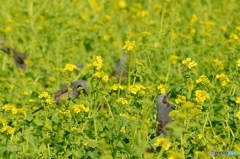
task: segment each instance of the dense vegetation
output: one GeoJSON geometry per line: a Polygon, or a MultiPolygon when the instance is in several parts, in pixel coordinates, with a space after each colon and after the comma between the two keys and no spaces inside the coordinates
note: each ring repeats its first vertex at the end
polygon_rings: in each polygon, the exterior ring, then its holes
{"type": "MultiPolygon", "coordinates": [[[[60,0],[56,1],[42,0],[25,1],[21,0],[7,0],[0,3],[0,34],[1,38],[0,65],[0,158],[131,158],[211,158],[210,151],[235,151],[240,154],[240,13],[240,1],[236,0],[148,0],[121,0],[117,1],[97,0],[78,1],[74,0],[60,0]],[[170,115],[175,121],[168,126],[172,133],[168,136],[164,135],[156,137],[156,97],[171,90],[170,101],[176,108],[170,115]],[[88,95],[80,94],[74,101],[65,99],[62,106],[57,106],[54,102],[54,95],[62,86],[78,79],[83,79],[88,83],[89,89],[88,95]],[[17,67],[16,56],[13,49],[26,55],[23,59],[25,67],[17,67]],[[125,64],[117,68],[115,63],[123,61],[126,57],[125,64]],[[32,114],[40,106],[45,107],[42,111],[32,114]],[[152,146],[155,152],[149,153],[145,151],[152,146]]],[[[223,156],[216,156],[222,158],[233,158],[238,156],[223,156]]]]}

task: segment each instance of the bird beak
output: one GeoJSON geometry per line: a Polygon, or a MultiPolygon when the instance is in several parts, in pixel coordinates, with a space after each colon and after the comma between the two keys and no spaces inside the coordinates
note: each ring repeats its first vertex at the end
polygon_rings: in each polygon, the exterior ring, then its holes
{"type": "Polygon", "coordinates": [[[168,98],[168,95],[172,92],[170,91],[166,93],[166,94],[168,98]]]}

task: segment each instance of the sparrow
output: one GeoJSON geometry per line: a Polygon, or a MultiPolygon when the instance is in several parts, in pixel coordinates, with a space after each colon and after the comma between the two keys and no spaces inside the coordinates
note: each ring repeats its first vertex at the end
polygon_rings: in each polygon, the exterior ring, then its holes
{"type": "MultiPolygon", "coordinates": [[[[70,87],[71,88],[71,92],[69,92],[68,87],[69,86],[65,85],[59,90],[55,93],[54,99],[54,103],[57,105],[61,105],[62,103],[62,98],[66,98],[70,97],[71,99],[72,100],[73,100],[81,93],[79,89],[79,88],[83,88],[82,89],[85,94],[88,94],[88,86],[86,82],[82,80],[76,80],[78,81],[71,82],[70,87]]],[[[41,107],[31,113],[33,114],[45,108],[43,107],[41,107]]]]}
{"type": "Polygon", "coordinates": [[[160,95],[157,100],[156,104],[157,110],[156,121],[157,119],[158,124],[156,132],[157,136],[158,136],[163,133],[164,134],[170,134],[170,131],[165,130],[166,125],[170,123],[171,121],[172,123],[172,120],[169,116],[169,114],[173,109],[174,111],[174,107],[169,103],[168,99],[168,95],[169,95],[171,91],[165,94],[160,95]]]}
{"type": "Polygon", "coordinates": [[[0,38],[0,43],[1,47],[0,49],[4,52],[9,55],[11,55],[11,53],[13,53],[13,57],[15,62],[17,66],[18,67],[24,70],[26,69],[26,63],[25,65],[26,56],[25,54],[20,52],[15,49],[4,46],[1,46],[4,44],[5,40],[1,37],[0,38]]]}

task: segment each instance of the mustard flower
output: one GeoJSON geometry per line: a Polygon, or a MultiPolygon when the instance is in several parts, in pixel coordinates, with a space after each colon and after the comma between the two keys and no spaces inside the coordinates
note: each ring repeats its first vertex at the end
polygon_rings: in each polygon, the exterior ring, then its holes
{"type": "Polygon", "coordinates": [[[135,41],[126,41],[125,44],[122,49],[128,51],[132,51],[135,47],[136,49],[135,41]]]}
{"type": "Polygon", "coordinates": [[[23,92],[22,93],[23,96],[28,96],[30,94],[26,91],[25,91],[23,92]]]}
{"type": "Polygon", "coordinates": [[[197,102],[202,103],[206,100],[210,98],[209,92],[208,94],[205,90],[198,90],[195,92],[196,100],[197,102]]]}
{"type": "Polygon", "coordinates": [[[175,63],[176,65],[180,57],[175,55],[171,55],[170,58],[171,63],[175,65],[175,63]]]}
{"type": "Polygon", "coordinates": [[[182,104],[186,102],[186,97],[181,95],[177,95],[177,99],[175,99],[175,102],[178,104],[182,104]]]}
{"type": "Polygon", "coordinates": [[[205,84],[211,87],[213,87],[213,86],[210,82],[207,76],[203,75],[201,75],[196,81],[196,83],[200,83],[205,84]]]}
{"type": "Polygon", "coordinates": [[[18,113],[18,109],[14,106],[16,105],[8,104],[6,104],[1,108],[5,111],[9,111],[13,114],[17,114],[18,113]]]}
{"type": "Polygon", "coordinates": [[[50,97],[50,96],[48,92],[44,91],[43,93],[38,96],[38,98],[43,99],[51,98],[50,97]]]}
{"type": "Polygon", "coordinates": [[[236,116],[240,121],[240,111],[238,111],[236,115],[236,116]]]}
{"type": "Polygon", "coordinates": [[[0,132],[7,132],[7,134],[13,134],[15,130],[16,129],[12,127],[5,124],[3,124],[3,126],[0,130],[0,132]]]}
{"type": "Polygon", "coordinates": [[[125,126],[122,126],[120,130],[121,133],[125,134],[126,133],[126,129],[125,126]]]}
{"type": "Polygon", "coordinates": [[[142,36],[150,36],[152,34],[148,33],[150,32],[144,31],[140,34],[142,34],[142,36]]]}
{"type": "Polygon", "coordinates": [[[219,70],[223,70],[224,69],[224,65],[223,62],[222,62],[217,59],[216,59],[212,61],[214,62],[214,63],[218,69],[219,70]]]}
{"type": "Polygon", "coordinates": [[[197,135],[199,140],[201,140],[203,137],[203,135],[201,134],[199,134],[197,135]]]}
{"type": "Polygon", "coordinates": [[[145,90],[145,87],[140,84],[137,84],[129,86],[128,90],[133,94],[136,94],[142,90],[145,90]]]}
{"type": "Polygon", "coordinates": [[[78,114],[79,113],[83,111],[85,112],[89,112],[89,108],[84,106],[83,104],[76,104],[72,106],[71,107],[71,108],[74,112],[78,114]]]}
{"type": "Polygon", "coordinates": [[[222,86],[226,86],[227,83],[230,82],[230,81],[227,75],[226,75],[222,73],[223,74],[217,74],[216,77],[218,79],[220,79],[221,83],[222,86]]]}
{"type": "Polygon", "coordinates": [[[115,91],[119,90],[123,90],[124,88],[124,86],[123,86],[118,83],[119,84],[115,84],[110,87],[111,90],[115,91]]]}
{"type": "Polygon", "coordinates": [[[66,64],[64,68],[64,71],[67,72],[67,71],[71,72],[75,70],[78,70],[78,67],[76,65],[70,64],[66,64]]]}
{"type": "Polygon", "coordinates": [[[168,159],[183,159],[184,158],[181,153],[172,151],[173,150],[168,150],[167,153],[169,157],[168,159]]]}
{"type": "Polygon", "coordinates": [[[93,62],[92,65],[93,66],[97,69],[95,70],[100,70],[103,65],[103,62],[101,56],[97,56],[93,62]]]}
{"type": "Polygon", "coordinates": [[[70,110],[62,109],[58,111],[60,112],[59,113],[66,116],[70,116],[71,115],[70,110]]]}
{"type": "Polygon", "coordinates": [[[171,144],[171,143],[168,139],[164,138],[157,138],[154,144],[155,147],[161,146],[164,150],[168,150],[170,148],[171,144]]]}
{"type": "Polygon", "coordinates": [[[235,102],[238,104],[240,104],[240,96],[236,98],[235,102]]]}
{"type": "Polygon", "coordinates": [[[190,24],[192,25],[196,22],[198,18],[197,18],[196,14],[193,14],[191,18],[190,24]]]}
{"type": "Polygon", "coordinates": [[[72,127],[71,130],[73,132],[75,132],[79,129],[76,127],[72,127]]]}
{"type": "Polygon", "coordinates": [[[101,78],[103,74],[101,74],[103,73],[98,71],[94,73],[93,76],[94,77],[101,78]]]}
{"type": "Polygon", "coordinates": [[[161,84],[157,87],[161,94],[163,94],[167,92],[167,86],[162,84],[161,84]]]}
{"type": "Polygon", "coordinates": [[[237,64],[238,67],[240,67],[240,59],[238,59],[237,64]]]}
{"type": "Polygon", "coordinates": [[[191,58],[188,58],[184,60],[183,59],[182,64],[185,65],[190,69],[191,69],[197,65],[197,63],[196,62],[191,60],[191,58]]]}
{"type": "Polygon", "coordinates": [[[118,3],[119,8],[124,9],[126,8],[126,2],[124,0],[120,0],[118,3]]]}
{"type": "Polygon", "coordinates": [[[122,104],[123,105],[129,104],[128,103],[128,101],[123,98],[119,98],[118,100],[117,98],[117,102],[122,104]]]}
{"type": "Polygon", "coordinates": [[[107,83],[109,79],[109,76],[105,74],[104,76],[103,74],[102,81],[105,83],[107,83]]]}
{"type": "Polygon", "coordinates": [[[193,90],[194,86],[194,83],[192,79],[190,79],[188,85],[188,89],[189,91],[193,90]]]}

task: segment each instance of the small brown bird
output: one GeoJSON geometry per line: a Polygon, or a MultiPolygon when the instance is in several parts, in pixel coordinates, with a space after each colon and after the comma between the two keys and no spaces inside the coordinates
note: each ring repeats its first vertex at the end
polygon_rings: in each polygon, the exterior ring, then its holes
{"type": "MultiPolygon", "coordinates": [[[[62,98],[66,98],[70,97],[72,101],[73,100],[80,94],[80,92],[79,88],[83,88],[82,89],[85,94],[88,94],[88,86],[86,82],[82,80],[76,80],[78,81],[71,82],[70,87],[72,90],[71,89],[71,94],[69,94],[68,87],[67,85],[64,86],[59,90],[55,93],[54,101],[57,105],[61,105],[62,103],[62,98]]],[[[39,108],[33,112],[31,113],[33,114],[45,108],[43,107],[41,107],[39,108]]]]}
{"type": "Polygon", "coordinates": [[[15,62],[17,66],[18,67],[24,70],[26,69],[25,58],[26,60],[26,55],[12,48],[11,48],[4,46],[3,46],[5,42],[5,41],[1,36],[0,38],[0,42],[1,50],[6,53],[6,54],[11,55],[12,52],[13,56],[15,62]]]}
{"type": "Polygon", "coordinates": [[[168,100],[168,96],[170,93],[169,91],[168,93],[161,95],[158,97],[156,105],[157,107],[157,114],[156,119],[158,122],[158,124],[156,132],[157,136],[158,136],[163,133],[164,134],[170,134],[170,131],[165,130],[166,125],[171,122],[172,122],[172,120],[169,116],[169,114],[173,109],[174,111],[174,107],[170,104],[168,100]]]}

